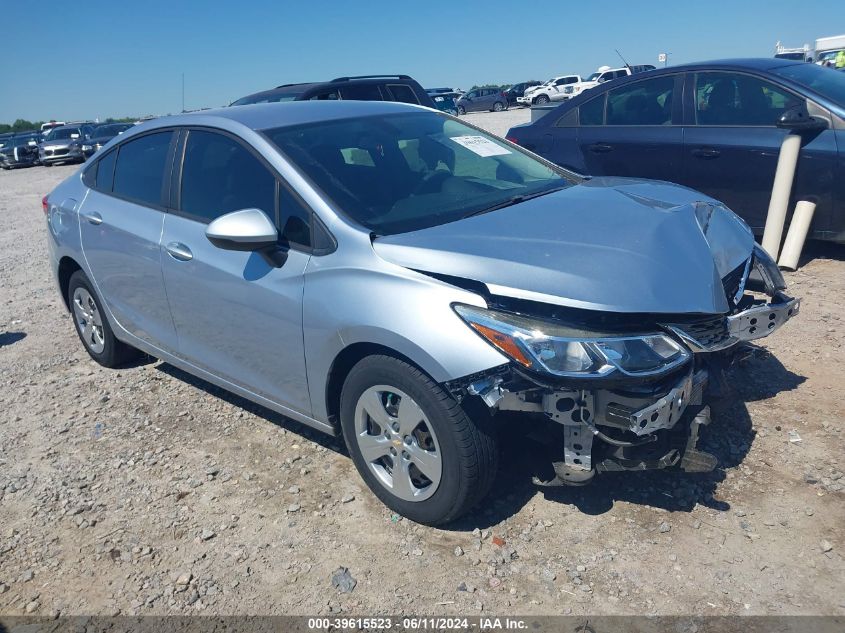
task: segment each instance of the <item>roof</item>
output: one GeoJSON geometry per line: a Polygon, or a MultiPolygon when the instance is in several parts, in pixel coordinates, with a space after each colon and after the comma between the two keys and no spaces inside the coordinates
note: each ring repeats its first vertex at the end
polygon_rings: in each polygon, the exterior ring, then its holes
{"type": "Polygon", "coordinates": [[[279,103],[265,103],[221,108],[159,118],[136,127],[146,129],[177,125],[208,125],[217,127],[222,122],[232,121],[253,130],[258,131],[272,128],[371,115],[382,115],[430,110],[421,106],[385,101],[366,101],[339,100],[335,101],[298,101],[279,103]]]}
{"type": "Polygon", "coordinates": [[[672,71],[683,70],[691,70],[703,67],[740,68],[764,71],[785,66],[797,64],[803,64],[807,62],[772,58],[735,58],[731,59],[716,60],[691,63],[668,67],[660,70],[672,71]]]}

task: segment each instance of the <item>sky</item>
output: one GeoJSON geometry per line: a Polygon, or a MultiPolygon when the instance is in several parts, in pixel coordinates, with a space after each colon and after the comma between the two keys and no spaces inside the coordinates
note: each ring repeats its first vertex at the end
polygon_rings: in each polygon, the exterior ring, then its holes
{"type": "Polygon", "coordinates": [[[0,58],[0,123],[22,118],[30,120],[73,120],[174,113],[181,110],[183,72],[186,109],[221,106],[247,94],[285,83],[326,80],[347,74],[408,73],[426,87],[446,86],[467,89],[474,84],[508,83],[572,73],[589,74],[602,65],[620,66],[617,48],[630,64],[658,64],[658,53],[669,53],[669,65],[729,57],[770,57],[778,39],[788,46],[812,45],[817,37],[845,33],[845,4],[840,0],[750,0],[587,2],[531,0],[363,0],[353,1],[205,0],[89,0],[73,3],[57,0],[0,0],[4,52],[0,58]]]}

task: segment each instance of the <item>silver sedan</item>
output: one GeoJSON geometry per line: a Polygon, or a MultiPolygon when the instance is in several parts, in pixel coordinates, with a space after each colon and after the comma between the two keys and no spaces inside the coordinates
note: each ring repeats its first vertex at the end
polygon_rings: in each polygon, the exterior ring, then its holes
{"type": "Polygon", "coordinates": [[[406,104],[343,101],[253,105],[164,118],[139,125],[115,138],[44,200],[52,267],[62,296],[87,353],[103,366],[118,367],[142,351],[293,419],[332,434],[342,434],[361,477],[388,507],[416,521],[434,525],[450,522],[476,505],[491,489],[500,449],[497,429],[503,419],[545,431],[552,459],[538,485],[584,484],[600,472],[668,468],[698,471],[713,469],[716,459],[696,446],[699,428],[708,422],[707,382],[742,342],[769,334],[797,312],[798,301],[785,295],[783,279],[740,219],[718,202],[694,191],[664,183],[618,179],[587,179],[562,170],[524,150],[442,113],[406,104]]]}

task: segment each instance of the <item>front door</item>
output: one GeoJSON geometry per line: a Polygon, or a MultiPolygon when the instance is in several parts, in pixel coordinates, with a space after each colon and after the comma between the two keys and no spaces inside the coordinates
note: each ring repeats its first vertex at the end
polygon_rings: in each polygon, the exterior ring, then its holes
{"type": "Polygon", "coordinates": [[[161,273],[161,255],[159,245],[165,215],[163,201],[166,197],[166,168],[174,135],[171,130],[143,135],[121,144],[100,158],[86,175],[91,188],[79,211],[82,249],[92,277],[100,296],[120,326],[132,335],[164,351],[175,352],[177,346],[175,329],[171,317],[161,273]]]}
{"type": "MultiPolygon", "coordinates": [[[[685,137],[682,184],[701,191],[723,202],[746,221],[757,234],[763,233],[781,144],[788,131],[776,127],[776,122],[784,111],[803,102],[803,98],[780,86],[752,75],[729,72],[704,72],[689,75],[685,119],[685,137]]],[[[813,231],[827,231],[833,207],[837,153],[835,133],[832,129],[803,136],[802,147],[794,182],[790,213],[798,199],[811,199],[818,204],[812,226],[813,231]]]]}
{"type": "MultiPolygon", "coordinates": [[[[265,163],[251,150],[232,137],[208,130],[190,130],[184,145],[184,158],[177,209],[166,217],[162,241],[162,254],[164,279],[179,340],[179,354],[190,363],[247,390],[308,415],[311,410],[306,379],[302,327],[303,274],[310,257],[307,251],[292,245],[285,264],[274,268],[260,253],[223,250],[212,245],[205,235],[207,223],[225,213],[248,208],[259,208],[277,222],[277,179],[265,163]]],[[[281,204],[283,216],[290,218],[292,203],[281,204]]]]}

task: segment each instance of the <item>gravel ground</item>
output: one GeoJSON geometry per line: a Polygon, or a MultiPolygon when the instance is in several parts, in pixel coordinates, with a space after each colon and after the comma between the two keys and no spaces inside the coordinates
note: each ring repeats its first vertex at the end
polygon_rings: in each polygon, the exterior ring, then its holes
{"type": "Polygon", "coordinates": [[[504,137],[509,129],[516,125],[530,122],[530,109],[519,107],[513,107],[508,110],[501,112],[486,112],[470,113],[461,117],[469,122],[490,132],[499,136],[504,137]]]}
{"type": "MultiPolygon", "coordinates": [[[[844,614],[845,528],[842,386],[845,382],[841,304],[845,291],[845,248],[816,246],[804,268],[788,276],[792,292],[805,299],[800,316],[775,334],[730,376],[736,397],[716,409],[704,442],[721,460],[721,470],[706,476],[648,472],[599,477],[591,487],[540,491],[527,480],[535,447],[519,435],[509,442],[493,494],[474,515],[448,530],[429,529],[392,515],[365,488],[339,443],[152,360],[117,371],[97,367],[82,350],[49,273],[40,197],[77,168],[60,166],[0,173],[0,215],[6,219],[0,247],[0,614],[442,614],[844,614]]],[[[500,134],[528,113],[472,114],[472,119],[500,134]]]]}

